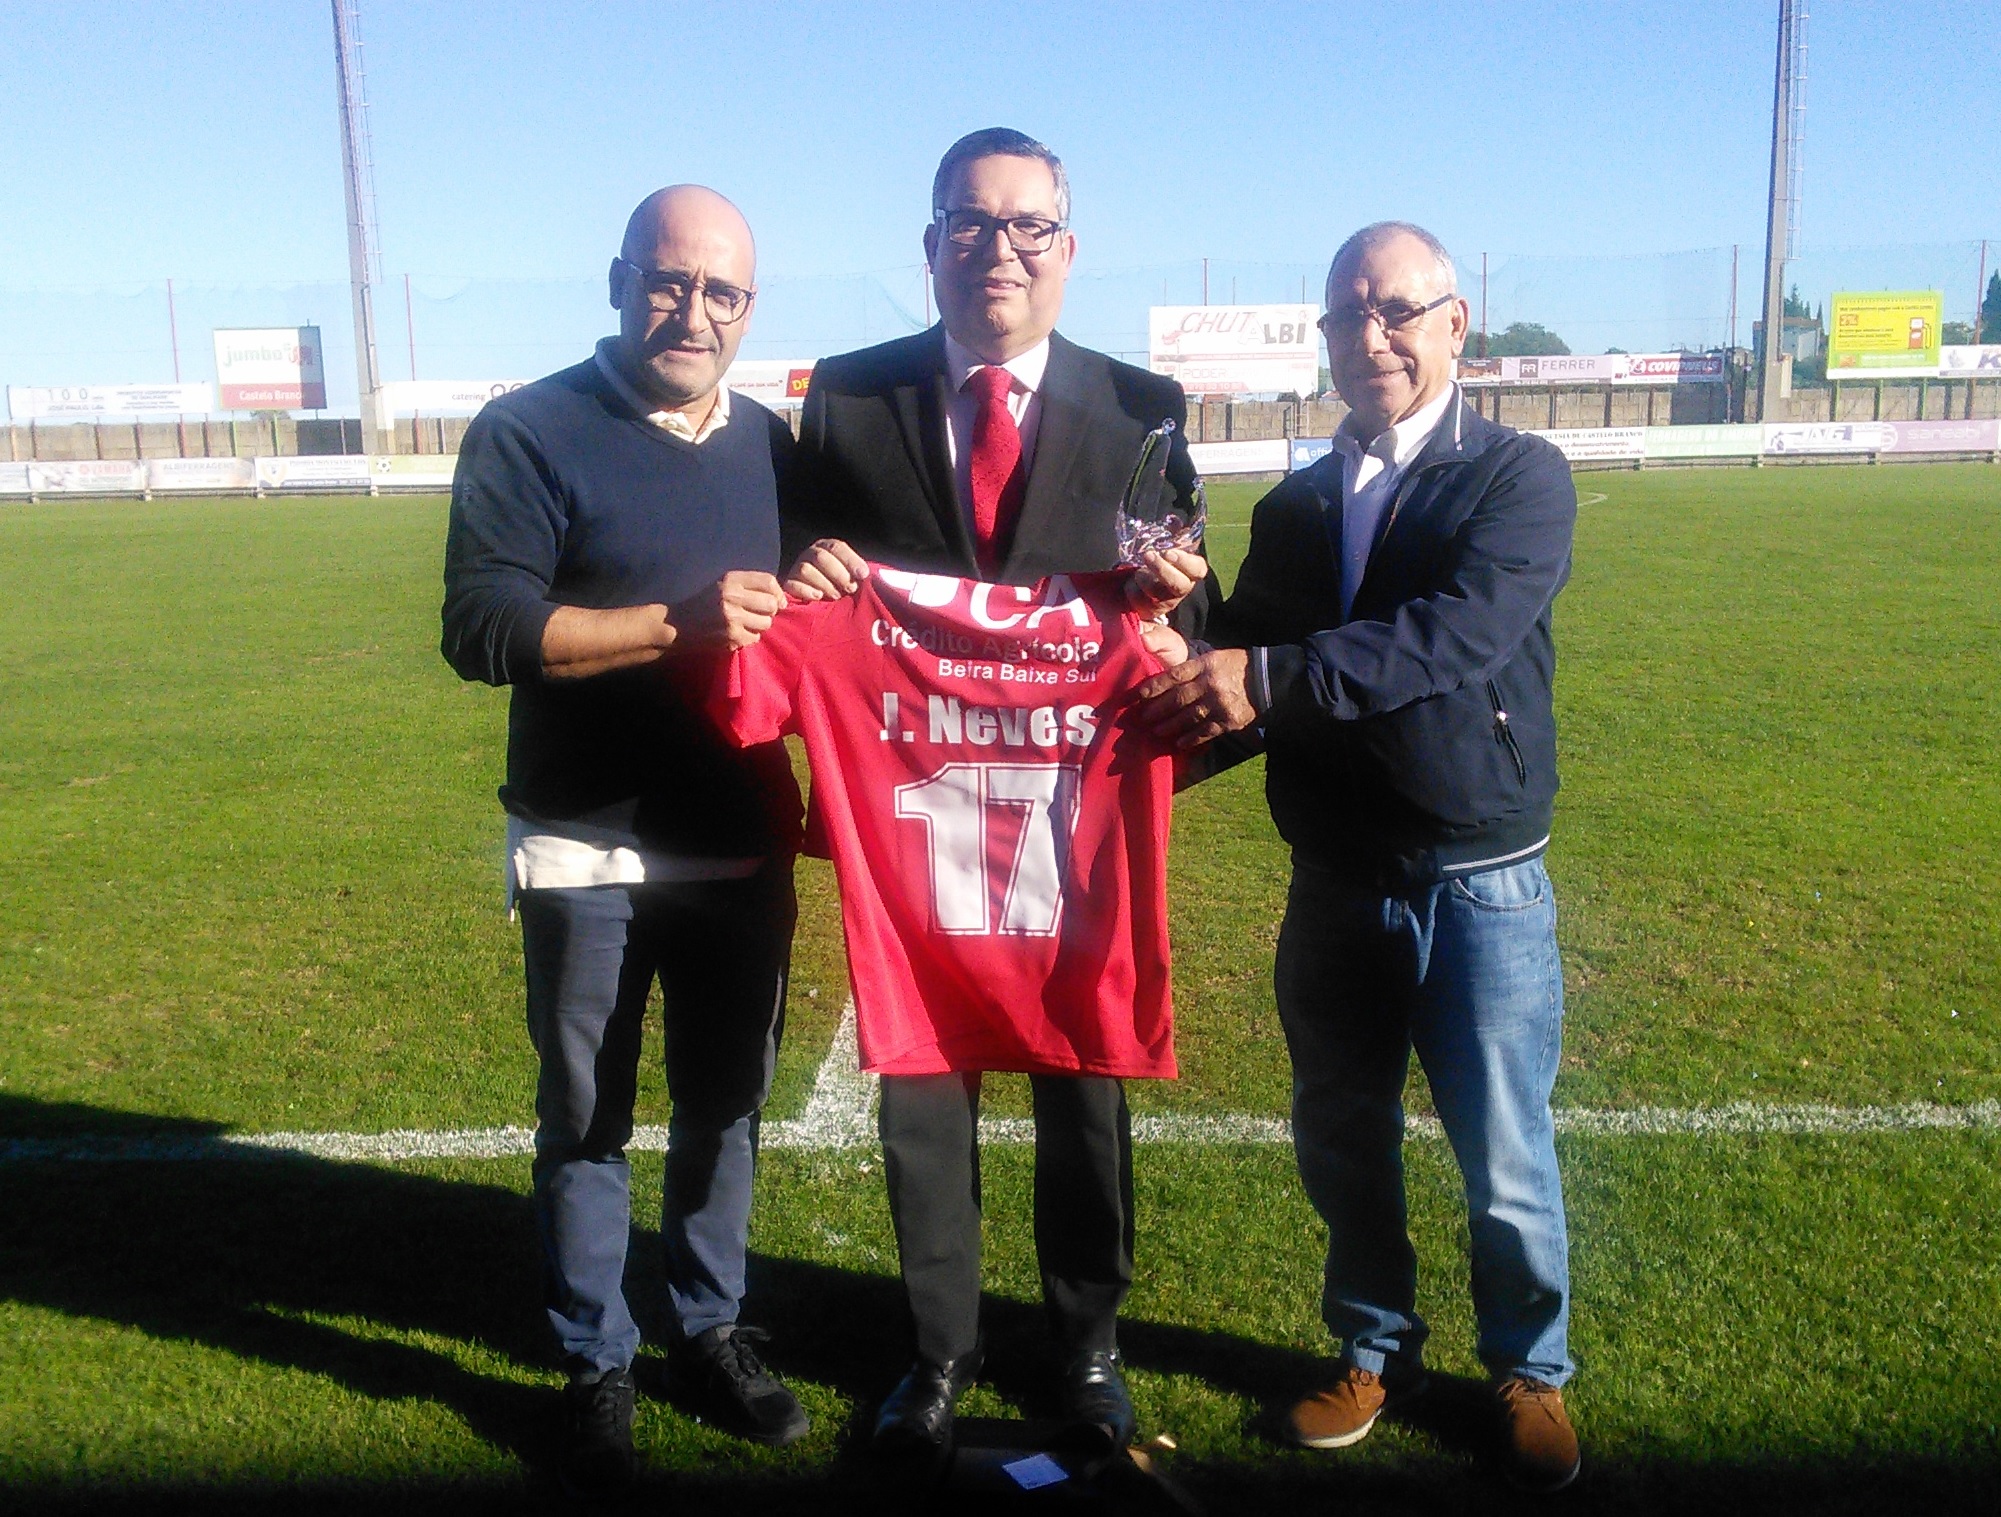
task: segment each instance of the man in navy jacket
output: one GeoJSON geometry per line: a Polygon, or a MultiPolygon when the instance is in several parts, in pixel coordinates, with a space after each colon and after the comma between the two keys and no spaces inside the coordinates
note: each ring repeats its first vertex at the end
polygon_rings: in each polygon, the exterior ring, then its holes
{"type": "Polygon", "coordinates": [[[1255,507],[1250,547],[1233,592],[1210,625],[1219,643],[1142,686],[1142,718],[1185,747],[1266,748],[1268,803],[1295,863],[1274,978],[1294,1072],[1294,1136],[1303,1182],[1330,1231],[1322,1314],[1341,1347],[1336,1375],[1291,1411],[1292,1434],[1305,1446],[1336,1449],[1361,1440],[1380,1413],[1424,1389],[1414,1255],[1406,1230],[1400,1154],[1408,1057],[1415,1047],[1466,1183],[1480,1356],[1492,1374],[1507,1473],[1527,1489],[1555,1490],[1575,1478],[1579,1449],[1558,1389],[1570,1376],[1566,1231],[1549,1101],[1559,1058],[1562,990],[1552,890],[1543,865],[1556,783],[1551,606],[1569,571],[1576,498],[1566,461],[1550,444],[1484,420],[1463,403],[1452,377],[1469,321],[1446,250],[1423,229],[1396,222],[1368,226],[1346,241],[1330,267],[1323,325],[1335,384],[1351,409],[1332,454],[1278,486],[1255,507]]]}

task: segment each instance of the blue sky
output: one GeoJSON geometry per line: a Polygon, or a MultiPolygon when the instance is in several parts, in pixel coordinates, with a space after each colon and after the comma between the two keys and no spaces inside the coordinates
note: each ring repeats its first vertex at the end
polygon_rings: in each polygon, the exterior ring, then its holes
{"type": "MultiPolygon", "coordinates": [[[[915,273],[930,173],[942,148],[964,130],[1005,122],[1044,137],[1070,166],[1081,255],[1070,329],[1117,349],[1162,292],[1185,299],[1207,256],[1214,298],[1280,298],[1358,223],[1393,215],[1430,225],[1473,271],[1482,252],[1518,273],[1496,314],[1570,323],[1579,349],[1717,327],[1731,243],[1745,250],[1741,298],[1748,313],[1762,250],[1776,0],[1650,5],[1616,3],[1007,5],[976,24],[966,6],[827,3],[732,6],[457,4],[362,0],[385,272],[384,338],[401,334],[401,274],[415,275],[430,374],[534,362],[546,370],[605,324],[595,289],[630,204],[659,183],[699,179],[736,198],[759,233],[764,302],[748,353],[804,353],[887,335],[922,315],[915,273]],[[1615,331],[1606,301],[1632,310],[1631,332],[1615,331]]],[[[307,0],[150,4],[0,3],[0,160],[8,189],[0,250],[0,383],[160,378],[149,336],[115,341],[79,305],[131,306],[135,333],[161,280],[193,292],[182,352],[206,353],[205,322],[305,319],[270,286],[293,286],[336,342],[346,264],[328,5],[307,0]]],[[[1811,18],[1803,234],[1805,284],[1945,284],[1949,318],[1972,304],[1974,240],[2001,232],[2001,5],[1820,1],[1811,18]]]]}

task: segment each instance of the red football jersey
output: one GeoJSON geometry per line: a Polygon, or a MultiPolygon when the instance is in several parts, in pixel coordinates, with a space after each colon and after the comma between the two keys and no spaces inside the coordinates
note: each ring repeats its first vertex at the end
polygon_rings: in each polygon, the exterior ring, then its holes
{"type": "Polygon", "coordinates": [[[1173,774],[1172,752],[1121,726],[1119,714],[1133,686],[1164,667],[1145,647],[1116,578],[1055,576],[1029,587],[1006,586],[874,567],[857,595],[788,606],[756,645],[735,653],[718,688],[715,712],[735,740],[749,745],[796,732],[806,743],[816,803],[838,874],[863,1069],[890,1075],[996,1070],[1173,1078],[1166,868],[1173,774]]]}

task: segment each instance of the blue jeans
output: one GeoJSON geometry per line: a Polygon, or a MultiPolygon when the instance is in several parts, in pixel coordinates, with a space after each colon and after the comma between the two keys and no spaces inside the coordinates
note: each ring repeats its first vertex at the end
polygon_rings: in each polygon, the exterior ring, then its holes
{"type": "Polygon", "coordinates": [[[1276,955],[1276,997],[1293,1067],[1293,1119],[1297,1163],[1309,1197],[1329,1229],[1322,1314],[1349,1363],[1393,1378],[1418,1372],[1427,1328],[1416,1310],[1416,1259],[1408,1234],[1402,1167],[1403,1091],[1414,1046],[1462,1175],[1471,1235],[1471,1278],[1481,1361],[1497,1376],[1521,1373],[1558,1386],[1574,1373],[1566,1343],[1569,1294],[1566,1229],[1549,1102],[1559,1061],[1562,997],[1552,886],[1540,859],[1391,895],[1297,859],[1276,955]]]}
{"type": "Polygon", "coordinates": [[[523,930],[529,1030],[539,1057],[534,1203],[542,1248],[545,1307],[565,1369],[597,1372],[629,1366],[641,1340],[622,1288],[630,1223],[629,1168],[624,1149],[632,1134],[643,1015],[652,982],[660,981],[665,1007],[665,1062],[670,1101],[662,1232],[669,1300],[684,1337],[735,1322],[743,1293],[757,1128],[780,1042],[795,900],[789,859],[743,881],[529,890],[517,896],[523,930]]]}

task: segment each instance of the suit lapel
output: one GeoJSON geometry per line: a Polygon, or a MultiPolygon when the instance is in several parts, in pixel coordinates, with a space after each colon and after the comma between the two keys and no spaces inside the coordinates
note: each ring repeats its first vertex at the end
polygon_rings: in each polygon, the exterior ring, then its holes
{"type": "Polygon", "coordinates": [[[1080,514],[1072,485],[1077,459],[1090,431],[1089,376],[1080,351],[1058,334],[1051,334],[1049,358],[1038,394],[1040,409],[1034,452],[1020,513],[1001,574],[1009,579],[1016,564],[1034,545],[1072,534],[1080,514]]]}
{"type": "Polygon", "coordinates": [[[909,459],[938,526],[942,542],[969,567],[975,560],[965,511],[959,501],[949,449],[946,414],[947,401],[943,330],[941,326],[932,328],[932,341],[926,346],[927,361],[896,384],[891,393],[891,404],[909,459]]]}

